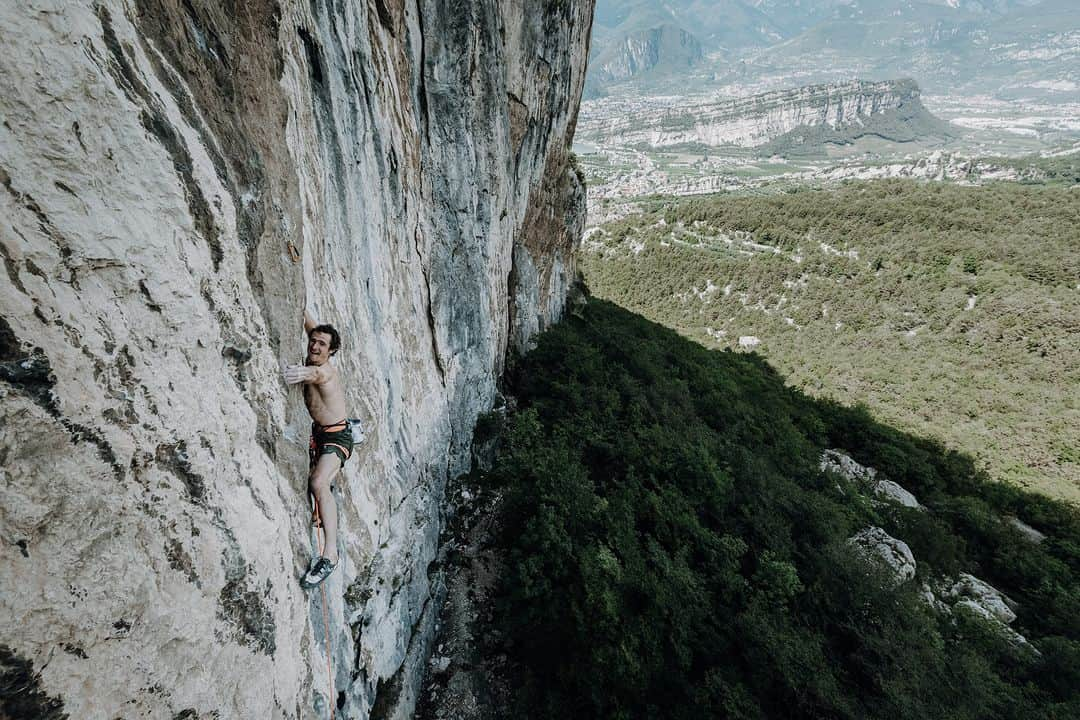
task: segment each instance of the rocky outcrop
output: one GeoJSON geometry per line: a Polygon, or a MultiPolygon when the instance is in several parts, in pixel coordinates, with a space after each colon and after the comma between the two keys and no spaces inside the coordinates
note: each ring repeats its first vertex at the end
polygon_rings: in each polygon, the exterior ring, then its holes
{"type": "MultiPolygon", "coordinates": [[[[1015,646],[1038,653],[1023,636],[1008,626],[1016,620],[1015,603],[989,584],[967,573],[961,573],[956,577],[924,582],[920,590],[921,598],[939,613],[951,615],[957,612],[968,612],[988,623],[995,632],[1015,646]]],[[[890,535],[882,528],[871,526],[860,531],[848,539],[848,544],[859,558],[885,570],[892,588],[897,588],[916,576],[917,562],[907,543],[890,535]]],[[[831,449],[824,451],[820,459],[820,469],[856,486],[871,490],[881,505],[886,503],[914,509],[925,510],[909,492],[899,485],[881,477],[876,469],[859,464],[843,451],[831,449]]]]}
{"type": "Polygon", "coordinates": [[[1010,624],[1016,619],[1016,615],[1010,606],[1010,601],[1003,595],[990,585],[967,573],[961,573],[953,583],[942,588],[940,598],[949,600],[954,605],[962,605],[970,608],[979,615],[987,619],[992,619],[1004,624],[1010,624]]]}
{"type": "Polygon", "coordinates": [[[922,589],[922,595],[926,602],[939,612],[950,615],[960,612],[967,612],[982,620],[999,635],[1015,647],[1039,654],[1026,638],[1009,626],[1018,618],[1015,611],[1016,603],[987,583],[967,573],[960,573],[958,577],[942,579],[933,584],[925,584],[922,589]]]}
{"type": "Polygon", "coordinates": [[[833,473],[849,483],[854,483],[858,489],[865,489],[874,495],[880,503],[890,503],[913,509],[924,509],[914,495],[897,483],[879,475],[875,468],[863,466],[841,450],[826,449],[819,460],[820,471],[833,473]]]}
{"type": "Polygon", "coordinates": [[[825,143],[846,143],[870,134],[903,143],[928,136],[948,136],[948,126],[934,117],[922,106],[919,87],[911,80],[874,82],[858,81],[810,86],[672,109],[658,114],[627,114],[600,117],[582,126],[582,137],[594,142],[615,145],[633,145],[639,143],[652,147],[687,145],[759,147],[766,153],[780,153],[800,146],[817,147],[825,143]]]}
{"type": "Polygon", "coordinates": [[[202,0],[26,0],[0,9],[6,51],[0,59],[0,169],[4,279],[0,284],[0,537],[8,549],[0,563],[0,659],[41,708],[75,717],[325,718],[409,716],[440,596],[436,551],[445,481],[468,467],[473,422],[492,402],[506,352],[561,315],[584,217],[584,192],[568,162],[588,44],[592,4],[375,0],[350,3],[275,1],[219,3],[202,0]],[[337,363],[347,380],[349,405],[370,431],[338,481],[343,563],[327,585],[327,624],[318,594],[305,595],[296,583],[313,547],[305,496],[307,416],[299,395],[281,383],[279,365],[304,351],[300,322],[305,305],[345,337],[337,363]]]}
{"type": "Polygon", "coordinates": [[[876,481],[878,471],[874,468],[863,466],[841,450],[831,449],[825,449],[819,460],[819,469],[824,472],[831,472],[850,482],[872,483],[876,481]]]}
{"type": "Polygon", "coordinates": [[[903,541],[891,536],[881,528],[871,526],[860,531],[847,540],[860,557],[881,567],[889,573],[893,585],[898,586],[915,577],[917,565],[909,546],[903,541]]]}

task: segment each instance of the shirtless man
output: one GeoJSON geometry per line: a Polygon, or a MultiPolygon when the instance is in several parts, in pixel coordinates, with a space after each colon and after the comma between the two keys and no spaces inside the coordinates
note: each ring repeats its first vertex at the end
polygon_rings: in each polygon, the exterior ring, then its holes
{"type": "Polygon", "coordinates": [[[325,542],[322,556],[314,559],[309,570],[301,582],[302,586],[308,589],[315,587],[330,575],[338,563],[336,503],[331,490],[331,482],[352,454],[353,444],[347,417],[343,385],[339,372],[328,361],[340,348],[340,335],[331,325],[317,325],[305,311],[304,328],[308,337],[307,356],[304,366],[294,365],[284,368],[284,378],[287,384],[303,384],[305,402],[312,419],[312,435],[309,446],[309,490],[315,499],[324,530],[325,542]]]}

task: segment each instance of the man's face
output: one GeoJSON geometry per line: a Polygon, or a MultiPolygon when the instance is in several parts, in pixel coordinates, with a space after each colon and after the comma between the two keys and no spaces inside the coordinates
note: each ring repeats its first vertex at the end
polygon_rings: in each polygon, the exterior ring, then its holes
{"type": "Polygon", "coordinates": [[[331,335],[321,332],[312,332],[309,337],[307,363],[310,365],[321,365],[327,362],[330,356],[331,335]]]}

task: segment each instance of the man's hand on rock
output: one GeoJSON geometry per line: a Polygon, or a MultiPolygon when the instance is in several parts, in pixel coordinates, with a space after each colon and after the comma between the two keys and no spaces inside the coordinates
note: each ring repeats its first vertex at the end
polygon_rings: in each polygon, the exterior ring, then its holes
{"type": "Polygon", "coordinates": [[[283,372],[283,376],[286,383],[291,385],[301,383],[308,379],[310,374],[310,369],[306,367],[297,365],[289,365],[284,368],[283,372]]]}

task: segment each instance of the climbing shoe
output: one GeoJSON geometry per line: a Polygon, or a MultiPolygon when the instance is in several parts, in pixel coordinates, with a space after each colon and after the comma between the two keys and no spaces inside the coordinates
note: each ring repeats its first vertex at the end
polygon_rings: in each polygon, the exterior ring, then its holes
{"type": "Polygon", "coordinates": [[[332,573],[337,566],[324,557],[318,557],[312,565],[301,581],[301,586],[305,589],[310,589],[315,587],[321,583],[332,573]]]}

